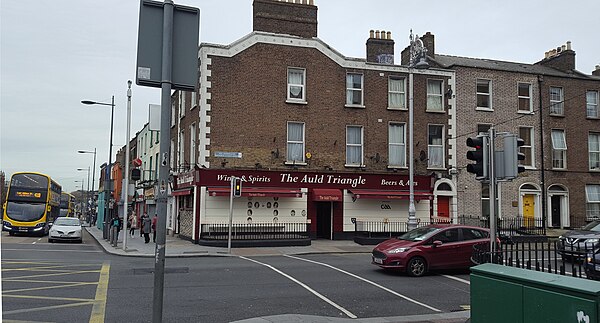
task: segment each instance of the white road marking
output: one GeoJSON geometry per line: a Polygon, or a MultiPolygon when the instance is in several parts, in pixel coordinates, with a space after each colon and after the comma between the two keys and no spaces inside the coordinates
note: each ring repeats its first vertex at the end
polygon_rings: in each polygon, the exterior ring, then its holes
{"type": "Polygon", "coordinates": [[[257,261],[243,256],[239,256],[239,257],[267,267],[287,278],[306,289],[307,290],[324,301],[341,311],[349,317],[354,319],[358,317],[352,313],[341,306],[335,303],[323,295],[314,290],[305,284],[301,282],[289,275],[268,264],[257,261]]]}
{"type": "Polygon", "coordinates": [[[311,260],[289,255],[283,255],[286,257],[304,261],[324,266],[335,270],[341,272],[350,276],[358,279],[384,290],[392,294],[402,298],[408,301],[427,308],[433,311],[438,312],[443,312],[436,308],[420,302],[399,293],[381,285],[369,280],[354,274],[335,267],[331,265],[311,260]]]}
{"type": "Polygon", "coordinates": [[[3,248],[2,251],[22,251],[41,252],[45,252],[43,253],[52,252],[73,252],[92,253],[100,253],[103,251],[97,251],[79,250],[75,250],[69,249],[59,250],[53,249],[55,250],[47,249],[38,250],[36,249],[7,249],[3,248]]]}
{"type": "Polygon", "coordinates": [[[43,238],[40,238],[35,241],[31,243],[34,244],[35,244],[43,238]]]}
{"type": "Polygon", "coordinates": [[[466,284],[470,285],[470,281],[453,276],[447,275],[441,275],[441,276],[458,281],[466,284]]]}

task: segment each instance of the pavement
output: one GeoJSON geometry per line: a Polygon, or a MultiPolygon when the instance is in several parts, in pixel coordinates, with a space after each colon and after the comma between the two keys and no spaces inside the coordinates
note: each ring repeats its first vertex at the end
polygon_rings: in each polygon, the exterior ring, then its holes
{"type": "MultiPolygon", "coordinates": [[[[363,246],[349,240],[312,240],[310,246],[288,247],[281,247],[231,248],[231,253],[228,252],[228,248],[203,246],[181,239],[175,235],[166,235],[165,254],[167,258],[188,257],[218,257],[293,255],[321,254],[360,253],[370,253],[373,246],[363,246]]],[[[341,323],[398,323],[402,322],[421,323],[464,323],[469,321],[470,311],[460,311],[456,312],[392,317],[381,317],[357,319],[351,319],[293,314],[289,314],[252,318],[235,322],[237,323],[341,323]]],[[[128,235],[125,250],[123,250],[123,232],[120,233],[117,247],[112,246],[102,236],[102,231],[95,227],[83,227],[91,235],[106,252],[114,255],[132,257],[155,257],[155,244],[150,236],[150,242],[146,244],[143,237],[140,237],[139,230],[136,230],[134,236],[128,235]]]]}

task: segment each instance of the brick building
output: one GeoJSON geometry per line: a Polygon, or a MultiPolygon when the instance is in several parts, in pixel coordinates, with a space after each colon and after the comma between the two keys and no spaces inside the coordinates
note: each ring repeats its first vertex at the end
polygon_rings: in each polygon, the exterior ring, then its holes
{"type": "Polygon", "coordinates": [[[418,219],[425,222],[437,217],[449,218],[457,215],[456,187],[451,174],[456,168],[456,117],[452,92],[456,93],[454,72],[443,68],[414,70],[414,84],[408,84],[408,67],[394,64],[394,42],[389,31],[371,31],[366,43],[366,59],[345,57],[317,37],[317,7],[313,5],[266,0],[254,0],[253,32],[229,45],[201,44],[199,51],[200,79],[197,93],[176,92],[173,96],[171,131],[171,167],[175,172],[173,223],[183,237],[199,240],[206,225],[227,222],[229,205],[229,181],[232,175],[244,178],[242,197],[235,200],[233,216],[236,223],[310,223],[311,235],[329,239],[350,237],[354,231],[353,220],[378,221],[406,221],[408,214],[408,88],[414,86],[414,105],[415,199],[418,219]]]}
{"type": "MultiPolygon", "coordinates": [[[[520,151],[526,155],[525,164],[526,171],[513,181],[500,183],[498,199],[500,217],[519,217],[540,219],[549,227],[576,227],[591,219],[600,217],[600,173],[599,166],[600,150],[599,141],[600,123],[598,105],[598,94],[600,90],[600,79],[598,69],[590,76],[575,70],[575,53],[569,44],[547,53],[542,61],[530,64],[436,54],[434,36],[428,32],[422,39],[427,48],[430,61],[437,66],[456,70],[457,152],[458,169],[455,176],[459,200],[458,208],[461,215],[489,215],[489,189],[487,184],[476,181],[473,174],[466,173],[467,164],[465,139],[487,131],[493,124],[497,132],[508,132],[517,134],[526,142],[520,151]]],[[[407,59],[406,51],[402,54],[403,60],[407,59]]]]}

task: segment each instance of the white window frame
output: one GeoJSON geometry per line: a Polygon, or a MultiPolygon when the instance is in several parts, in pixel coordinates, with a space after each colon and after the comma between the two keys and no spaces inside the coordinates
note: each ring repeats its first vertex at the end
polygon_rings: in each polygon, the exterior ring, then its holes
{"type": "Polygon", "coordinates": [[[559,170],[567,168],[567,147],[565,131],[562,129],[553,129],[551,130],[552,154],[552,169],[557,169],[559,170]],[[561,137],[560,140],[555,140],[555,134],[561,137]]]}
{"type": "Polygon", "coordinates": [[[176,123],[176,106],[175,102],[172,103],[171,112],[171,127],[174,127],[176,123]]]}
{"type": "Polygon", "coordinates": [[[156,152],[155,157],[155,164],[154,175],[154,179],[158,179],[158,175],[159,165],[158,167],[159,154],[160,153],[156,152]]]}
{"type": "Polygon", "coordinates": [[[149,159],[149,167],[150,165],[149,174],[149,180],[152,180],[153,178],[152,176],[154,172],[153,171],[153,156],[150,156],[149,159]]]}
{"type": "Polygon", "coordinates": [[[586,197],[586,220],[596,219],[600,219],[600,185],[596,184],[585,185],[586,197]]]}
{"type": "Polygon", "coordinates": [[[522,82],[518,82],[517,86],[518,102],[518,112],[521,113],[533,113],[532,92],[532,84],[530,83],[522,82]],[[523,95],[520,93],[521,85],[524,85],[528,87],[528,93],[527,95],[523,95]],[[527,100],[528,104],[528,108],[525,110],[521,109],[521,101],[524,101],[522,100],[527,100]]]}
{"type": "Polygon", "coordinates": [[[440,79],[427,79],[427,103],[426,112],[445,112],[444,101],[444,81],[440,79]],[[439,83],[439,93],[433,93],[429,91],[431,82],[439,83]],[[439,108],[434,107],[434,101],[437,106],[439,103],[439,108]]]}
{"type": "Polygon", "coordinates": [[[589,90],[587,91],[586,92],[586,114],[587,118],[591,118],[595,119],[600,118],[599,101],[600,101],[599,92],[600,91],[589,90]]]}
{"type": "Polygon", "coordinates": [[[523,166],[527,169],[531,169],[535,168],[535,164],[534,135],[534,127],[528,126],[519,126],[519,137],[525,141],[524,145],[519,148],[521,153],[525,154],[525,159],[526,161],[528,156],[530,160],[530,164],[528,165],[525,164],[525,161],[523,161],[523,166]],[[529,131],[529,138],[530,142],[528,143],[521,135],[521,130],[529,131]]]}
{"type": "Polygon", "coordinates": [[[399,122],[390,122],[388,125],[388,168],[407,168],[406,157],[406,124],[399,122]],[[402,127],[401,131],[402,135],[401,140],[394,140],[398,138],[392,138],[392,127],[402,127]],[[400,153],[399,158],[399,163],[392,163],[393,157],[391,152],[397,149],[400,153]]]}
{"type": "Polygon", "coordinates": [[[183,130],[180,131],[179,145],[178,164],[179,167],[178,167],[180,170],[183,165],[184,167],[185,156],[184,145],[185,135],[185,131],[183,130]]]}
{"type": "Polygon", "coordinates": [[[444,135],[445,128],[443,124],[429,124],[427,134],[428,138],[428,168],[441,169],[445,168],[445,133],[444,135]],[[441,134],[441,145],[437,144],[430,144],[431,133],[432,127],[440,127],[441,129],[440,136],[441,134]],[[441,164],[432,164],[433,161],[432,154],[433,149],[437,150],[441,149],[441,164]]]}
{"type": "Polygon", "coordinates": [[[286,139],[287,137],[286,154],[286,164],[293,164],[298,165],[298,164],[302,165],[306,164],[305,157],[305,123],[301,122],[289,121],[286,128],[287,130],[287,134],[286,139]],[[300,141],[296,140],[291,140],[290,137],[291,132],[290,131],[290,125],[301,125],[302,133],[302,137],[300,141]],[[300,144],[302,148],[301,151],[300,159],[294,159],[294,156],[291,155],[292,151],[291,146],[296,146],[300,144]]]}
{"type": "Polygon", "coordinates": [[[197,93],[195,89],[192,93],[191,91],[191,106],[190,111],[198,105],[197,98],[197,93]]]}
{"type": "Polygon", "coordinates": [[[193,123],[190,126],[190,169],[194,169],[193,168],[196,163],[196,125],[197,124],[193,123]]]}
{"type": "Polygon", "coordinates": [[[346,159],[345,167],[364,167],[364,127],[359,125],[346,125],[346,156],[345,161],[346,159]],[[348,138],[349,128],[356,128],[360,130],[360,143],[348,143],[348,138]],[[353,148],[358,148],[360,151],[360,163],[352,163],[349,159],[349,149],[353,148]]]}
{"type": "Polygon", "coordinates": [[[563,88],[561,87],[550,87],[549,89],[550,107],[549,112],[550,110],[550,115],[559,116],[564,116],[564,95],[563,88]],[[553,93],[553,90],[558,91],[555,93],[553,93]]]}
{"type": "Polygon", "coordinates": [[[170,147],[170,169],[173,170],[175,165],[175,144],[174,140],[171,140],[170,147]]]}
{"type": "Polygon", "coordinates": [[[388,79],[388,109],[395,110],[407,110],[406,99],[406,78],[394,76],[390,76],[388,79]],[[397,90],[392,90],[392,83],[399,81],[401,85],[401,89],[397,90]],[[392,97],[399,97],[399,105],[393,104],[392,97]]]}
{"type": "Polygon", "coordinates": [[[588,139],[589,171],[600,171],[600,132],[590,132],[588,135],[588,139]],[[595,137],[595,146],[593,143],[592,138],[595,137]]]}
{"type": "Polygon", "coordinates": [[[184,118],[185,116],[185,94],[183,91],[179,90],[178,92],[179,96],[179,108],[180,118],[184,118]]]}
{"type": "Polygon", "coordinates": [[[359,73],[348,72],[346,75],[346,102],[345,107],[359,107],[364,108],[364,74],[359,73]],[[360,88],[353,88],[349,81],[350,76],[360,76],[360,88]],[[350,95],[357,91],[361,92],[360,93],[360,103],[356,103],[352,102],[354,95],[350,95]]]}
{"type": "Polygon", "coordinates": [[[480,78],[476,78],[476,110],[493,111],[492,96],[492,80],[480,78]],[[488,100],[488,105],[487,107],[481,106],[479,104],[479,97],[481,96],[486,96],[488,100]],[[479,89],[479,84],[483,84],[484,82],[487,83],[487,92],[480,92],[479,89]]]}
{"type": "Polygon", "coordinates": [[[306,69],[297,67],[287,67],[287,102],[292,103],[306,103],[306,69]],[[302,73],[302,79],[301,84],[295,83],[291,83],[290,78],[290,71],[298,71],[302,73]],[[301,87],[301,94],[302,94],[301,98],[296,98],[292,97],[292,93],[291,92],[293,87],[301,87]]]}

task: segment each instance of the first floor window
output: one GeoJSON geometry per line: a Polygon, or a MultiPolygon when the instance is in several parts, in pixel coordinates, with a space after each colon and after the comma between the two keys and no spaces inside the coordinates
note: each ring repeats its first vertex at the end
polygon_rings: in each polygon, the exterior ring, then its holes
{"type": "Polygon", "coordinates": [[[531,88],[532,88],[531,84],[527,83],[518,83],[518,101],[519,99],[518,107],[518,111],[521,112],[531,112],[533,111],[532,106],[532,99],[531,101],[532,93],[531,88]]]}
{"type": "Polygon", "coordinates": [[[592,118],[599,118],[600,114],[598,106],[599,97],[599,92],[597,91],[587,91],[586,96],[586,105],[587,117],[592,118]]]}
{"type": "Polygon", "coordinates": [[[402,123],[390,123],[389,128],[389,133],[388,137],[389,143],[389,166],[406,167],[406,160],[405,125],[402,123]]]}
{"type": "Polygon", "coordinates": [[[428,167],[437,168],[444,167],[444,161],[443,138],[443,125],[429,125],[428,132],[428,167]]]}
{"type": "Polygon", "coordinates": [[[552,145],[553,149],[552,154],[552,167],[555,169],[566,169],[566,154],[567,148],[564,130],[552,130],[552,145]]]}
{"type": "Polygon", "coordinates": [[[533,135],[533,127],[519,127],[519,137],[524,140],[524,144],[520,147],[520,152],[525,155],[525,159],[522,163],[522,165],[527,166],[534,167],[533,152],[533,145],[532,141],[533,135]]]}
{"type": "Polygon", "coordinates": [[[305,90],[304,92],[305,84],[305,70],[298,68],[288,68],[288,100],[305,101],[305,90]]]}
{"type": "Polygon", "coordinates": [[[405,100],[405,78],[390,78],[388,86],[388,107],[396,109],[406,109],[405,100]]]}
{"type": "Polygon", "coordinates": [[[600,219],[600,185],[586,185],[586,199],[587,205],[586,210],[587,208],[586,215],[588,220],[595,219],[600,219]]]}
{"type": "Polygon", "coordinates": [[[550,114],[553,115],[564,115],[563,89],[559,87],[550,87],[550,114]]]}
{"type": "Polygon", "coordinates": [[[443,103],[443,98],[442,89],[443,81],[439,80],[427,80],[427,110],[432,111],[443,111],[444,108],[443,103]]]}
{"type": "Polygon", "coordinates": [[[363,162],[363,130],[362,126],[347,126],[346,131],[346,164],[354,166],[362,166],[363,162]]]}
{"type": "Polygon", "coordinates": [[[492,109],[491,96],[491,80],[477,79],[476,83],[477,99],[477,108],[484,109],[492,109]]]}
{"type": "Polygon", "coordinates": [[[180,133],[179,142],[179,153],[178,164],[180,167],[184,166],[185,162],[184,145],[184,133],[183,129],[180,133]]]}
{"type": "Polygon", "coordinates": [[[287,162],[297,162],[304,163],[304,123],[292,122],[288,122],[287,127],[287,162]]]}
{"type": "Polygon", "coordinates": [[[588,140],[589,162],[590,166],[590,170],[600,170],[600,133],[590,133],[588,140]]]}
{"type": "Polygon", "coordinates": [[[355,73],[348,73],[346,80],[346,105],[356,105],[363,106],[363,75],[355,73]]]}
{"type": "Polygon", "coordinates": [[[150,168],[149,171],[150,171],[149,175],[149,179],[152,180],[153,178],[152,176],[154,172],[153,169],[153,158],[151,155],[149,158],[149,164],[150,168]]]}
{"type": "Polygon", "coordinates": [[[193,170],[193,167],[196,163],[196,127],[195,123],[190,126],[190,166],[193,170]]]}

